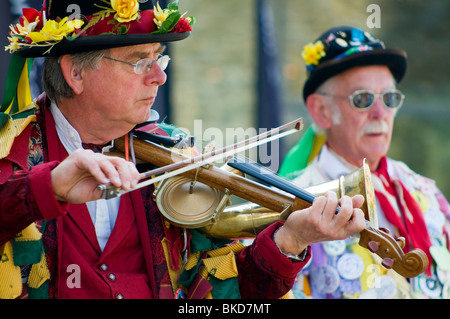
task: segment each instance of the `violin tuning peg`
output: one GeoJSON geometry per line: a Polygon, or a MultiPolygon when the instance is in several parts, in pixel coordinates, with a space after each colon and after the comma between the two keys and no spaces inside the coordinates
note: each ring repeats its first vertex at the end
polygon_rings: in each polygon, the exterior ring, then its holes
{"type": "Polygon", "coordinates": [[[382,227],[380,227],[379,230],[380,230],[386,233],[386,234],[390,234],[390,230],[386,228],[382,227]]]}
{"type": "Polygon", "coordinates": [[[381,263],[385,268],[390,269],[392,268],[394,262],[393,259],[389,258],[384,258],[381,263]]]}
{"type": "Polygon", "coordinates": [[[396,240],[397,242],[401,249],[402,247],[402,250],[405,246],[405,238],[403,237],[398,237],[396,240]]]}
{"type": "Polygon", "coordinates": [[[368,249],[373,253],[376,253],[374,252],[378,251],[380,244],[379,242],[371,241],[369,241],[368,245],[368,249]]]}

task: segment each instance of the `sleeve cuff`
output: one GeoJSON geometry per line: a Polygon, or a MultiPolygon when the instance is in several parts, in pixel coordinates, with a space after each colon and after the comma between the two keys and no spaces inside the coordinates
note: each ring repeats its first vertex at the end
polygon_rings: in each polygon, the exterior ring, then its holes
{"type": "Polygon", "coordinates": [[[266,263],[265,267],[277,270],[275,271],[284,277],[295,277],[300,270],[308,263],[311,256],[311,248],[308,246],[305,257],[303,261],[294,261],[284,255],[280,252],[273,239],[273,235],[278,228],[282,226],[282,222],[277,222],[268,227],[257,236],[257,248],[255,253],[258,254],[260,259],[265,261],[266,263]]]}
{"type": "Polygon", "coordinates": [[[51,183],[51,170],[60,163],[56,161],[38,165],[32,167],[29,175],[30,183],[30,187],[36,203],[43,218],[49,220],[61,216],[65,214],[68,203],[64,203],[57,201],[54,195],[51,183]]]}

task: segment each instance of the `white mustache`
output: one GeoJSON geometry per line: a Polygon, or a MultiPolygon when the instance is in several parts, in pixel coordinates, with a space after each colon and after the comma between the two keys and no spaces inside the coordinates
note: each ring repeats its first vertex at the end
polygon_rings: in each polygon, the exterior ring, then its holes
{"type": "Polygon", "coordinates": [[[379,121],[371,122],[362,127],[360,134],[362,136],[368,134],[387,134],[389,131],[389,127],[386,121],[382,120],[379,121]]]}

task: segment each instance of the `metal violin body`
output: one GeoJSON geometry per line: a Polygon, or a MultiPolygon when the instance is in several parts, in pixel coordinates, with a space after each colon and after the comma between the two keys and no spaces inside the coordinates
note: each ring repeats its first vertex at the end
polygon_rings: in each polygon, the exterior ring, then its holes
{"type": "MultiPolygon", "coordinates": [[[[366,219],[366,227],[359,235],[359,245],[370,250],[381,258],[383,267],[391,268],[402,276],[409,278],[417,276],[426,270],[428,263],[428,258],[422,250],[416,249],[404,254],[404,238],[393,239],[388,232],[378,228],[375,197],[372,186],[370,170],[364,161],[361,168],[348,175],[327,183],[303,189],[267,170],[253,163],[236,159],[234,155],[240,151],[252,147],[252,143],[264,143],[268,141],[255,140],[195,158],[191,158],[165,146],[153,142],[151,138],[138,138],[134,138],[132,147],[126,143],[124,137],[114,140],[114,149],[123,155],[132,149],[136,158],[144,162],[153,164],[156,169],[142,175],[142,179],[149,179],[141,185],[155,184],[154,199],[160,211],[169,222],[180,227],[197,229],[207,236],[226,239],[238,239],[254,237],[273,222],[286,220],[293,211],[310,207],[315,197],[332,190],[339,196],[361,194],[366,198],[362,208],[366,219]],[[228,157],[228,164],[217,168],[213,162],[219,157],[228,157]],[[244,202],[235,206],[231,204],[232,195],[244,202]]],[[[274,132],[282,136],[279,132],[291,126],[295,126],[295,130],[301,129],[301,119],[290,123],[279,130],[271,131],[262,139],[275,139],[274,132]]],[[[99,186],[106,198],[122,195],[119,191],[107,185],[99,186]]]]}

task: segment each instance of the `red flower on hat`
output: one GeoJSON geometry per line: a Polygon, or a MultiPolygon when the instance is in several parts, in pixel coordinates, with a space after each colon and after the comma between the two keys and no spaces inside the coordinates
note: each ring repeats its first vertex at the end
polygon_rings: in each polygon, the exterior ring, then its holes
{"type": "Polygon", "coordinates": [[[10,36],[8,38],[10,45],[5,47],[5,50],[8,50],[12,53],[18,50],[22,46],[26,44],[31,44],[32,40],[28,36],[29,34],[42,29],[45,23],[45,19],[44,10],[40,11],[40,12],[32,8],[23,8],[23,16],[19,18],[19,23],[15,25],[10,25],[10,36]]]}
{"type": "Polygon", "coordinates": [[[41,30],[44,24],[44,12],[43,10],[39,11],[33,8],[23,8],[22,13],[23,11],[23,17],[22,15],[19,19],[20,24],[23,26],[25,25],[25,20],[24,22],[25,18],[29,23],[38,21],[38,24],[36,25],[36,29],[41,30]]]}
{"type": "Polygon", "coordinates": [[[174,27],[171,32],[176,33],[180,33],[192,31],[191,24],[188,18],[181,18],[178,22],[174,27]]]}

